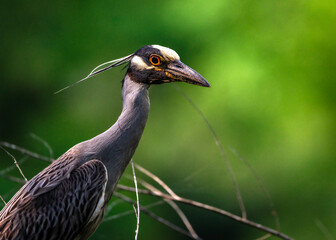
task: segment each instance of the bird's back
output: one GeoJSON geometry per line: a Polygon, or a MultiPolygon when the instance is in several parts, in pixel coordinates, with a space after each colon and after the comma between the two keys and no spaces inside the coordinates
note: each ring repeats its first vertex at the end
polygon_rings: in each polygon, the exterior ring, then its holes
{"type": "Polygon", "coordinates": [[[105,208],[104,196],[107,179],[107,173],[106,168],[102,162],[98,160],[91,160],[77,167],[76,164],[69,164],[69,161],[74,160],[66,154],[60,158],[25,184],[0,213],[0,240],[19,239],[34,239],[39,240],[50,239],[87,239],[95,230],[103,217],[104,211],[100,211],[105,208]]]}

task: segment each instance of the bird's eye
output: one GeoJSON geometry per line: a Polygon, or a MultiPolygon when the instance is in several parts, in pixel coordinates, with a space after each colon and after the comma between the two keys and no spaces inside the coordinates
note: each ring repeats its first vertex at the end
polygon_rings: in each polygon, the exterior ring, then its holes
{"type": "Polygon", "coordinates": [[[149,59],[149,61],[150,61],[152,65],[157,66],[161,65],[162,61],[162,58],[160,56],[156,55],[151,55],[149,59]]]}

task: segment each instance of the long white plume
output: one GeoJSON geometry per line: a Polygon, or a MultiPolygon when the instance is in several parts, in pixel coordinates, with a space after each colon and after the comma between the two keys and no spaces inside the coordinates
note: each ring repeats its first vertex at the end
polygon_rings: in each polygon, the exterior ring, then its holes
{"type": "Polygon", "coordinates": [[[74,83],[63,88],[59,90],[54,93],[55,94],[59,93],[77,84],[94,76],[111,68],[116,67],[129,62],[133,56],[133,54],[130,54],[130,55],[117,59],[106,62],[96,67],[84,78],[74,83]],[[107,65],[110,64],[109,66],[102,68],[102,67],[107,65]]]}

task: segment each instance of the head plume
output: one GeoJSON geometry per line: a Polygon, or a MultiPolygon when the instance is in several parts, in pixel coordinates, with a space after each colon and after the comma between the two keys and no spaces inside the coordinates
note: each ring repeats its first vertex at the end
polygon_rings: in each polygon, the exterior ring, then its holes
{"type": "Polygon", "coordinates": [[[106,62],[96,67],[84,78],[72,84],[61,89],[54,93],[55,94],[59,93],[79,83],[107,70],[130,62],[130,61],[134,55],[135,54],[130,54],[130,55],[117,59],[106,62]],[[106,66],[107,65],[109,66],[106,66]],[[107,67],[104,67],[105,66],[107,67]]]}

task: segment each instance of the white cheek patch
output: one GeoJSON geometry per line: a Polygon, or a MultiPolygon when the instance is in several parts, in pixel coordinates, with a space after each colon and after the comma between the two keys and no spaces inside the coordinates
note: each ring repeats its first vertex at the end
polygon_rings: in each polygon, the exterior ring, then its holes
{"type": "Polygon", "coordinates": [[[136,68],[140,70],[149,69],[153,69],[153,66],[150,66],[145,63],[141,57],[135,55],[132,59],[131,61],[131,65],[135,66],[136,68]]]}
{"type": "Polygon", "coordinates": [[[170,60],[180,60],[180,58],[178,54],[173,50],[169,48],[158,45],[152,45],[152,47],[157,49],[161,51],[162,55],[166,57],[170,60]]]}

